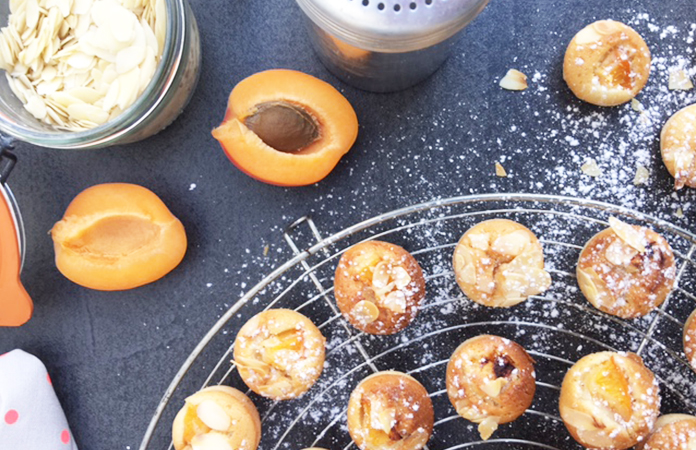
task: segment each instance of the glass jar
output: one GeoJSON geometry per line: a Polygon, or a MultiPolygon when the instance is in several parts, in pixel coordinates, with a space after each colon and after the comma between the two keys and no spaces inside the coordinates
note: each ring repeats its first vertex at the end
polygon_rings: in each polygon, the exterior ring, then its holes
{"type": "MultiPolygon", "coordinates": [[[[167,26],[165,42],[160,62],[151,81],[139,98],[119,116],[95,128],[79,132],[57,130],[37,120],[26,110],[10,88],[5,76],[0,77],[0,132],[29,143],[40,146],[63,149],[90,149],[139,141],[157,133],[173,122],[183,110],[190,99],[198,81],[201,58],[199,30],[192,10],[186,0],[165,0],[167,11],[167,26]]],[[[8,1],[4,1],[0,8],[0,22],[4,27],[10,14],[8,1]]]]}

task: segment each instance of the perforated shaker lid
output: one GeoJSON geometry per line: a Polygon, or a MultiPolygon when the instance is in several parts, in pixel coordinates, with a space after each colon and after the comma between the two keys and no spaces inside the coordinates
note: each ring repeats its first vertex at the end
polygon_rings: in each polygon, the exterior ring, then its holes
{"type": "Polygon", "coordinates": [[[383,52],[402,52],[419,50],[440,43],[458,32],[483,10],[489,0],[295,0],[308,17],[318,26],[330,34],[351,45],[368,50],[383,52]]]}

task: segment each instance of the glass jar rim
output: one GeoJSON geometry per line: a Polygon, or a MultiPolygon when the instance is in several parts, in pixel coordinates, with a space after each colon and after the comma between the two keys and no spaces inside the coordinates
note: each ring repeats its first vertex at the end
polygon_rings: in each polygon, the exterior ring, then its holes
{"type": "Polygon", "coordinates": [[[0,112],[0,131],[20,140],[34,145],[59,149],[87,149],[107,146],[122,136],[126,135],[144,121],[160,104],[171,87],[175,77],[173,75],[179,68],[184,50],[184,34],[186,33],[185,0],[165,0],[167,10],[166,33],[161,59],[149,83],[141,95],[124,111],[113,119],[92,129],[77,132],[69,131],[42,132],[29,129],[15,122],[0,112]]]}

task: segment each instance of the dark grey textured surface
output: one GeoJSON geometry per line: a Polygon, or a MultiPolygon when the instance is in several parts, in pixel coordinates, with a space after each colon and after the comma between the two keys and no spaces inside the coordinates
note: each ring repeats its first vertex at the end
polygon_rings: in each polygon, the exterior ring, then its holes
{"type": "Polygon", "coordinates": [[[635,132],[635,114],[628,105],[608,110],[579,104],[560,79],[563,50],[575,32],[594,20],[607,17],[630,22],[647,13],[635,26],[667,69],[682,61],[693,67],[693,42],[688,39],[696,14],[689,2],[641,1],[611,1],[493,0],[483,14],[467,28],[454,54],[435,75],[412,89],[388,95],[362,92],[340,83],[323,68],[309,47],[297,6],[290,0],[190,0],[201,29],[203,60],[200,84],[184,114],[164,132],[142,143],[88,152],[60,151],[17,145],[20,160],[9,182],[20,204],[27,230],[27,256],[22,278],[35,303],[35,317],[21,329],[0,329],[0,353],[18,347],[38,356],[46,363],[81,449],[136,449],[164,390],[189,352],[226,308],[274,267],[291,256],[279,230],[295,219],[309,213],[325,233],[337,231],[360,220],[394,208],[439,197],[488,192],[562,193],[608,201],[653,213],[694,231],[691,190],[672,197],[671,179],[659,160],[658,128],[671,113],[693,101],[693,94],[665,92],[667,70],[656,66],[641,101],[652,109],[654,123],[647,131],[635,132]],[[354,105],[361,124],[357,144],[327,179],[311,187],[284,189],[251,180],[230,164],[210,132],[223,116],[228,93],[235,83],[256,71],[280,67],[305,71],[336,85],[354,105]],[[92,291],[72,284],[56,270],[48,231],[77,193],[93,184],[115,181],[138,183],[156,192],[186,226],[190,245],[183,263],[165,279],[133,291],[110,293],[92,291]],[[519,94],[501,90],[496,82],[512,66],[530,74],[530,90],[519,94]],[[605,176],[596,182],[581,173],[578,167],[591,155],[605,168],[605,176]],[[647,187],[634,188],[631,184],[636,161],[642,161],[653,173],[647,187]],[[511,178],[499,179],[494,176],[493,163],[503,157],[511,178]],[[582,132],[600,121],[598,137],[582,132]],[[681,220],[672,214],[680,205],[687,216],[681,220]],[[676,26],[676,32],[661,36],[668,26],[676,26]],[[540,79],[532,81],[534,71],[540,71],[540,79]],[[576,147],[566,136],[580,141],[576,147]]]}

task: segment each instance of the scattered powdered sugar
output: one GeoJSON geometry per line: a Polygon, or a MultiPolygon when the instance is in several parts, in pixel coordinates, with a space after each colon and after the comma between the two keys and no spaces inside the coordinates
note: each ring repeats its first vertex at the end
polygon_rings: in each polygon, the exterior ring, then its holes
{"type": "MultiPolygon", "coordinates": [[[[264,419],[264,448],[288,448],[297,443],[342,449],[350,441],[344,419],[349,392],[373,369],[363,358],[366,353],[377,370],[394,369],[407,372],[424,384],[435,404],[438,439],[451,442],[477,438],[476,428],[457,418],[445,392],[444,373],[450,354],[465,339],[483,333],[495,333],[520,343],[536,362],[537,394],[531,410],[520,422],[500,428],[522,439],[538,440],[541,429],[546,443],[563,449],[572,445],[557,412],[558,389],[569,366],[585,354],[607,350],[639,352],[660,382],[664,411],[696,412],[694,375],[683,362],[680,328],[695,303],[686,291],[676,290],[661,310],[628,322],[599,312],[584,299],[575,279],[575,265],[582,247],[592,235],[606,227],[607,214],[598,209],[518,201],[433,208],[372,226],[329,247],[331,257],[320,252],[307,259],[317,279],[312,281],[301,266],[294,266],[257,292],[236,315],[244,318],[249,307],[257,309],[280,297],[277,306],[297,308],[318,324],[327,340],[327,364],[317,384],[303,397],[290,404],[257,403],[264,419]],[[357,333],[329,306],[335,301],[331,290],[338,253],[357,241],[375,236],[405,247],[414,254],[426,274],[427,299],[414,323],[396,336],[371,336],[357,333]],[[545,266],[554,281],[548,291],[509,309],[483,307],[463,297],[452,272],[452,251],[461,234],[480,220],[503,216],[521,222],[535,232],[544,246],[545,266]],[[325,289],[318,293],[315,281],[325,289]],[[495,208],[506,212],[485,213],[495,208]]],[[[316,197],[312,212],[318,223],[346,216],[355,222],[373,215],[368,199],[380,194],[388,205],[404,206],[427,200],[474,193],[504,191],[511,177],[516,191],[557,194],[605,201],[640,210],[655,201],[651,192],[668,190],[659,156],[659,133],[668,116],[696,100],[696,91],[672,91],[667,87],[670,73],[683,69],[692,79],[696,74],[692,47],[696,25],[667,26],[644,13],[627,22],[645,37],[654,57],[649,84],[639,95],[640,107],[628,104],[614,108],[593,107],[571,99],[559,105],[558,96],[569,96],[554,68],[516,65],[529,76],[529,88],[522,93],[505,93],[524,97],[529,112],[525,119],[509,117],[503,133],[490,139],[463,143],[423,134],[418,151],[395,155],[389,164],[372,170],[401,172],[398,187],[363,183],[350,198],[333,191],[316,197]],[[459,177],[457,189],[444,194],[433,188],[435,174],[399,166],[402,158],[426,164],[430,158],[447,162],[448,176],[459,177]],[[489,162],[500,161],[511,176],[499,179],[491,169],[489,184],[470,186],[466,166],[469,158],[486,158],[489,162]],[[591,159],[602,172],[595,177],[583,174],[581,167],[591,159]],[[543,159],[549,171],[540,177],[534,161],[543,159]],[[647,171],[637,186],[634,181],[639,166],[647,171]]],[[[238,285],[219,308],[221,315],[253,285],[294,255],[282,240],[283,227],[270,227],[270,239],[247,251],[246,263],[238,268],[224,268],[225,274],[238,285]]],[[[658,199],[651,205],[662,219],[682,224],[674,214],[680,208],[686,217],[693,213],[693,192],[685,190],[658,199]]],[[[406,136],[366,137],[372,152],[386,152],[409,143],[406,136]]],[[[690,243],[651,224],[668,239],[675,250],[679,269],[690,243]]],[[[291,234],[302,250],[314,244],[312,233],[301,225],[291,234]]],[[[429,116],[433,129],[445,128],[455,111],[442,109],[429,116]]],[[[476,135],[480,111],[471,110],[468,124],[476,135]]],[[[688,283],[695,278],[692,265],[685,265],[683,276],[688,283]]],[[[348,177],[365,177],[348,167],[348,177]]],[[[408,125],[409,117],[396,117],[408,125]]],[[[283,217],[288,224],[297,217],[283,217]]]]}

